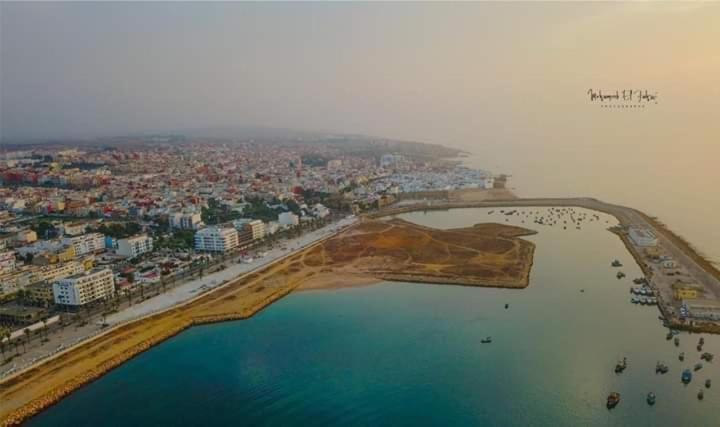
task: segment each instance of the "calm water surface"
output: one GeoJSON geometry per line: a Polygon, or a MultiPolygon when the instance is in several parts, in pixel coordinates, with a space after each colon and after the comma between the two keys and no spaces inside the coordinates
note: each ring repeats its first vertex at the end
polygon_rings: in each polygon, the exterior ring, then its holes
{"type": "MultiPolygon", "coordinates": [[[[573,426],[586,425],[717,426],[720,403],[720,368],[707,363],[688,387],[680,383],[680,371],[695,364],[700,356],[694,348],[699,336],[682,334],[679,349],[666,339],[656,308],[631,305],[628,291],[631,279],[641,274],[618,239],[604,229],[615,221],[601,214],[601,220],[583,225],[582,230],[534,225],[541,233],[528,238],[538,244],[530,285],[526,290],[481,289],[468,287],[391,283],[362,288],[298,293],[284,299],[249,320],[194,328],[139,356],[29,421],[31,426],[208,425],[365,425],[371,423],[402,425],[573,426]],[[613,412],[603,406],[610,391],[620,391],[623,400],[613,412]],[[618,257],[625,265],[626,280],[617,280],[609,262],[618,257]],[[717,382],[701,402],[695,397],[707,377],[717,382]],[[621,376],[613,373],[614,363],[625,355],[630,367],[621,376]],[[658,359],[670,365],[670,372],[664,376],[653,373],[658,359]],[[644,401],[649,390],[658,394],[657,404],[650,408],[644,401]],[[481,338],[492,335],[492,344],[480,344],[481,338]],[[680,363],[678,352],[686,351],[686,362],[680,363]]],[[[450,211],[406,214],[404,218],[425,225],[451,228],[487,221],[520,223],[524,217],[508,217],[479,208],[450,211]]],[[[707,335],[705,350],[720,355],[720,339],[707,335]]]]}

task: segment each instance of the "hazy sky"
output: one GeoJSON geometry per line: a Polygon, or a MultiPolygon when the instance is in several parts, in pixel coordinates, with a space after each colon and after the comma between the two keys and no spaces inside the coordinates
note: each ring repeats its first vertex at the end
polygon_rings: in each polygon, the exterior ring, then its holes
{"type": "Polygon", "coordinates": [[[664,107],[674,113],[691,105],[700,122],[717,115],[720,66],[720,4],[658,4],[484,3],[480,4],[178,3],[1,3],[0,8],[0,116],[3,135],[7,138],[105,134],[218,126],[256,125],[356,132],[461,144],[483,137],[496,140],[524,137],[538,126],[557,126],[563,115],[588,106],[585,91],[590,87],[613,89],[627,85],[659,91],[664,107]]]}

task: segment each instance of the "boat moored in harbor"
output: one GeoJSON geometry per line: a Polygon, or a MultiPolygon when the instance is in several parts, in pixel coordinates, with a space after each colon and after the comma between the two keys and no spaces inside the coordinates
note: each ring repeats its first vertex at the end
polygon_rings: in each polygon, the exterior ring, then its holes
{"type": "Polygon", "coordinates": [[[615,367],[615,373],[622,373],[627,367],[627,358],[623,358],[622,361],[618,361],[615,367]]]}
{"type": "Polygon", "coordinates": [[[681,379],[684,384],[689,384],[692,380],[692,373],[690,369],[685,369],[682,374],[681,379]]]}
{"type": "Polygon", "coordinates": [[[481,339],[481,343],[485,344],[486,343],[490,343],[492,342],[492,338],[489,336],[483,339],[481,339]]]}
{"type": "Polygon", "coordinates": [[[620,394],[616,392],[611,392],[608,397],[606,405],[608,409],[612,409],[616,407],[620,401],[620,394]]]}
{"type": "Polygon", "coordinates": [[[669,371],[669,367],[659,361],[658,361],[656,365],[656,373],[665,374],[669,371]]]}
{"type": "Polygon", "coordinates": [[[656,396],[653,392],[649,392],[647,396],[647,403],[652,406],[653,405],[656,403],[656,396]]]}

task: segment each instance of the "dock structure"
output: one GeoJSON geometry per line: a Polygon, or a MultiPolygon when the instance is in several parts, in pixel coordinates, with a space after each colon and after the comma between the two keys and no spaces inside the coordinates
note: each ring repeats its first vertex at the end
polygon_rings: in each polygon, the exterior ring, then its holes
{"type": "MultiPolygon", "coordinates": [[[[701,315],[697,317],[689,309],[684,316],[681,307],[686,306],[689,301],[675,299],[673,285],[679,280],[688,283],[692,283],[704,300],[717,302],[720,311],[720,270],[696,251],[691,245],[656,219],[634,208],[604,202],[594,198],[509,198],[501,200],[469,201],[456,201],[451,196],[447,201],[435,200],[430,203],[407,204],[399,206],[392,205],[368,215],[374,217],[380,217],[416,211],[443,210],[458,208],[507,208],[530,207],[576,207],[599,211],[613,216],[619,221],[619,226],[609,230],[619,236],[642,270],[649,285],[658,299],[658,306],[669,327],[700,332],[720,333],[720,319],[706,314],[710,310],[714,312],[715,308],[703,309],[701,315]]],[[[695,314],[702,311],[696,309],[695,314]]]]}

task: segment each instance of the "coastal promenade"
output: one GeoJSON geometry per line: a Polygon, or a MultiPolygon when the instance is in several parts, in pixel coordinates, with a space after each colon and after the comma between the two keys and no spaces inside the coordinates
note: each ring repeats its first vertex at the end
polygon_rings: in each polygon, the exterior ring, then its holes
{"type": "Polygon", "coordinates": [[[348,217],[337,222],[286,241],[265,253],[263,257],[254,259],[253,262],[232,263],[227,268],[184,283],[166,292],[133,305],[121,311],[108,316],[105,321],[109,327],[103,328],[98,325],[88,325],[88,331],[77,331],[80,333],[72,333],[60,341],[61,345],[53,341],[54,348],[46,350],[40,349],[28,353],[11,364],[0,369],[0,382],[47,361],[53,357],[59,356],[92,339],[110,332],[116,327],[176,308],[206,294],[250,273],[260,270],[303,250],[312,245],[336,234],[357,221],[357,217],[348,217]]]}
{"type": "Polygon", "coordinates": [[[705,297],[716,300],[720,299],[720,272],[712,262],[706,259],[681,237],[675,234],[654,218],[634,208],[608,203],[592,198],[576,198],[521,198],[502,200],[467,202],[456,202],[445,200],[431,200],[405,204],[398,207],[390,207],[367,215],[375,218],[422,210],[444,210],[457,208],[524,207],[579,207],[598,211],[614,216],[623,228],[638,227],[652,231],[657,237],[657,248],[665,254],[670,256],[678,266],[680,276],[667,277],[657,266],[653,266],[640,247],[636,246],[624,233],[617,233],[621,238],[644,272],[651,284],[660,295],[661,304],[659,306],[665,317],[669,326],[692,330],[720,333],[720,325],[710,322],[695,322],[691,324],[678,318],[678,302],[673,302],[671,285],[679,278],[701,285],[705,291],[705,297]]]}

